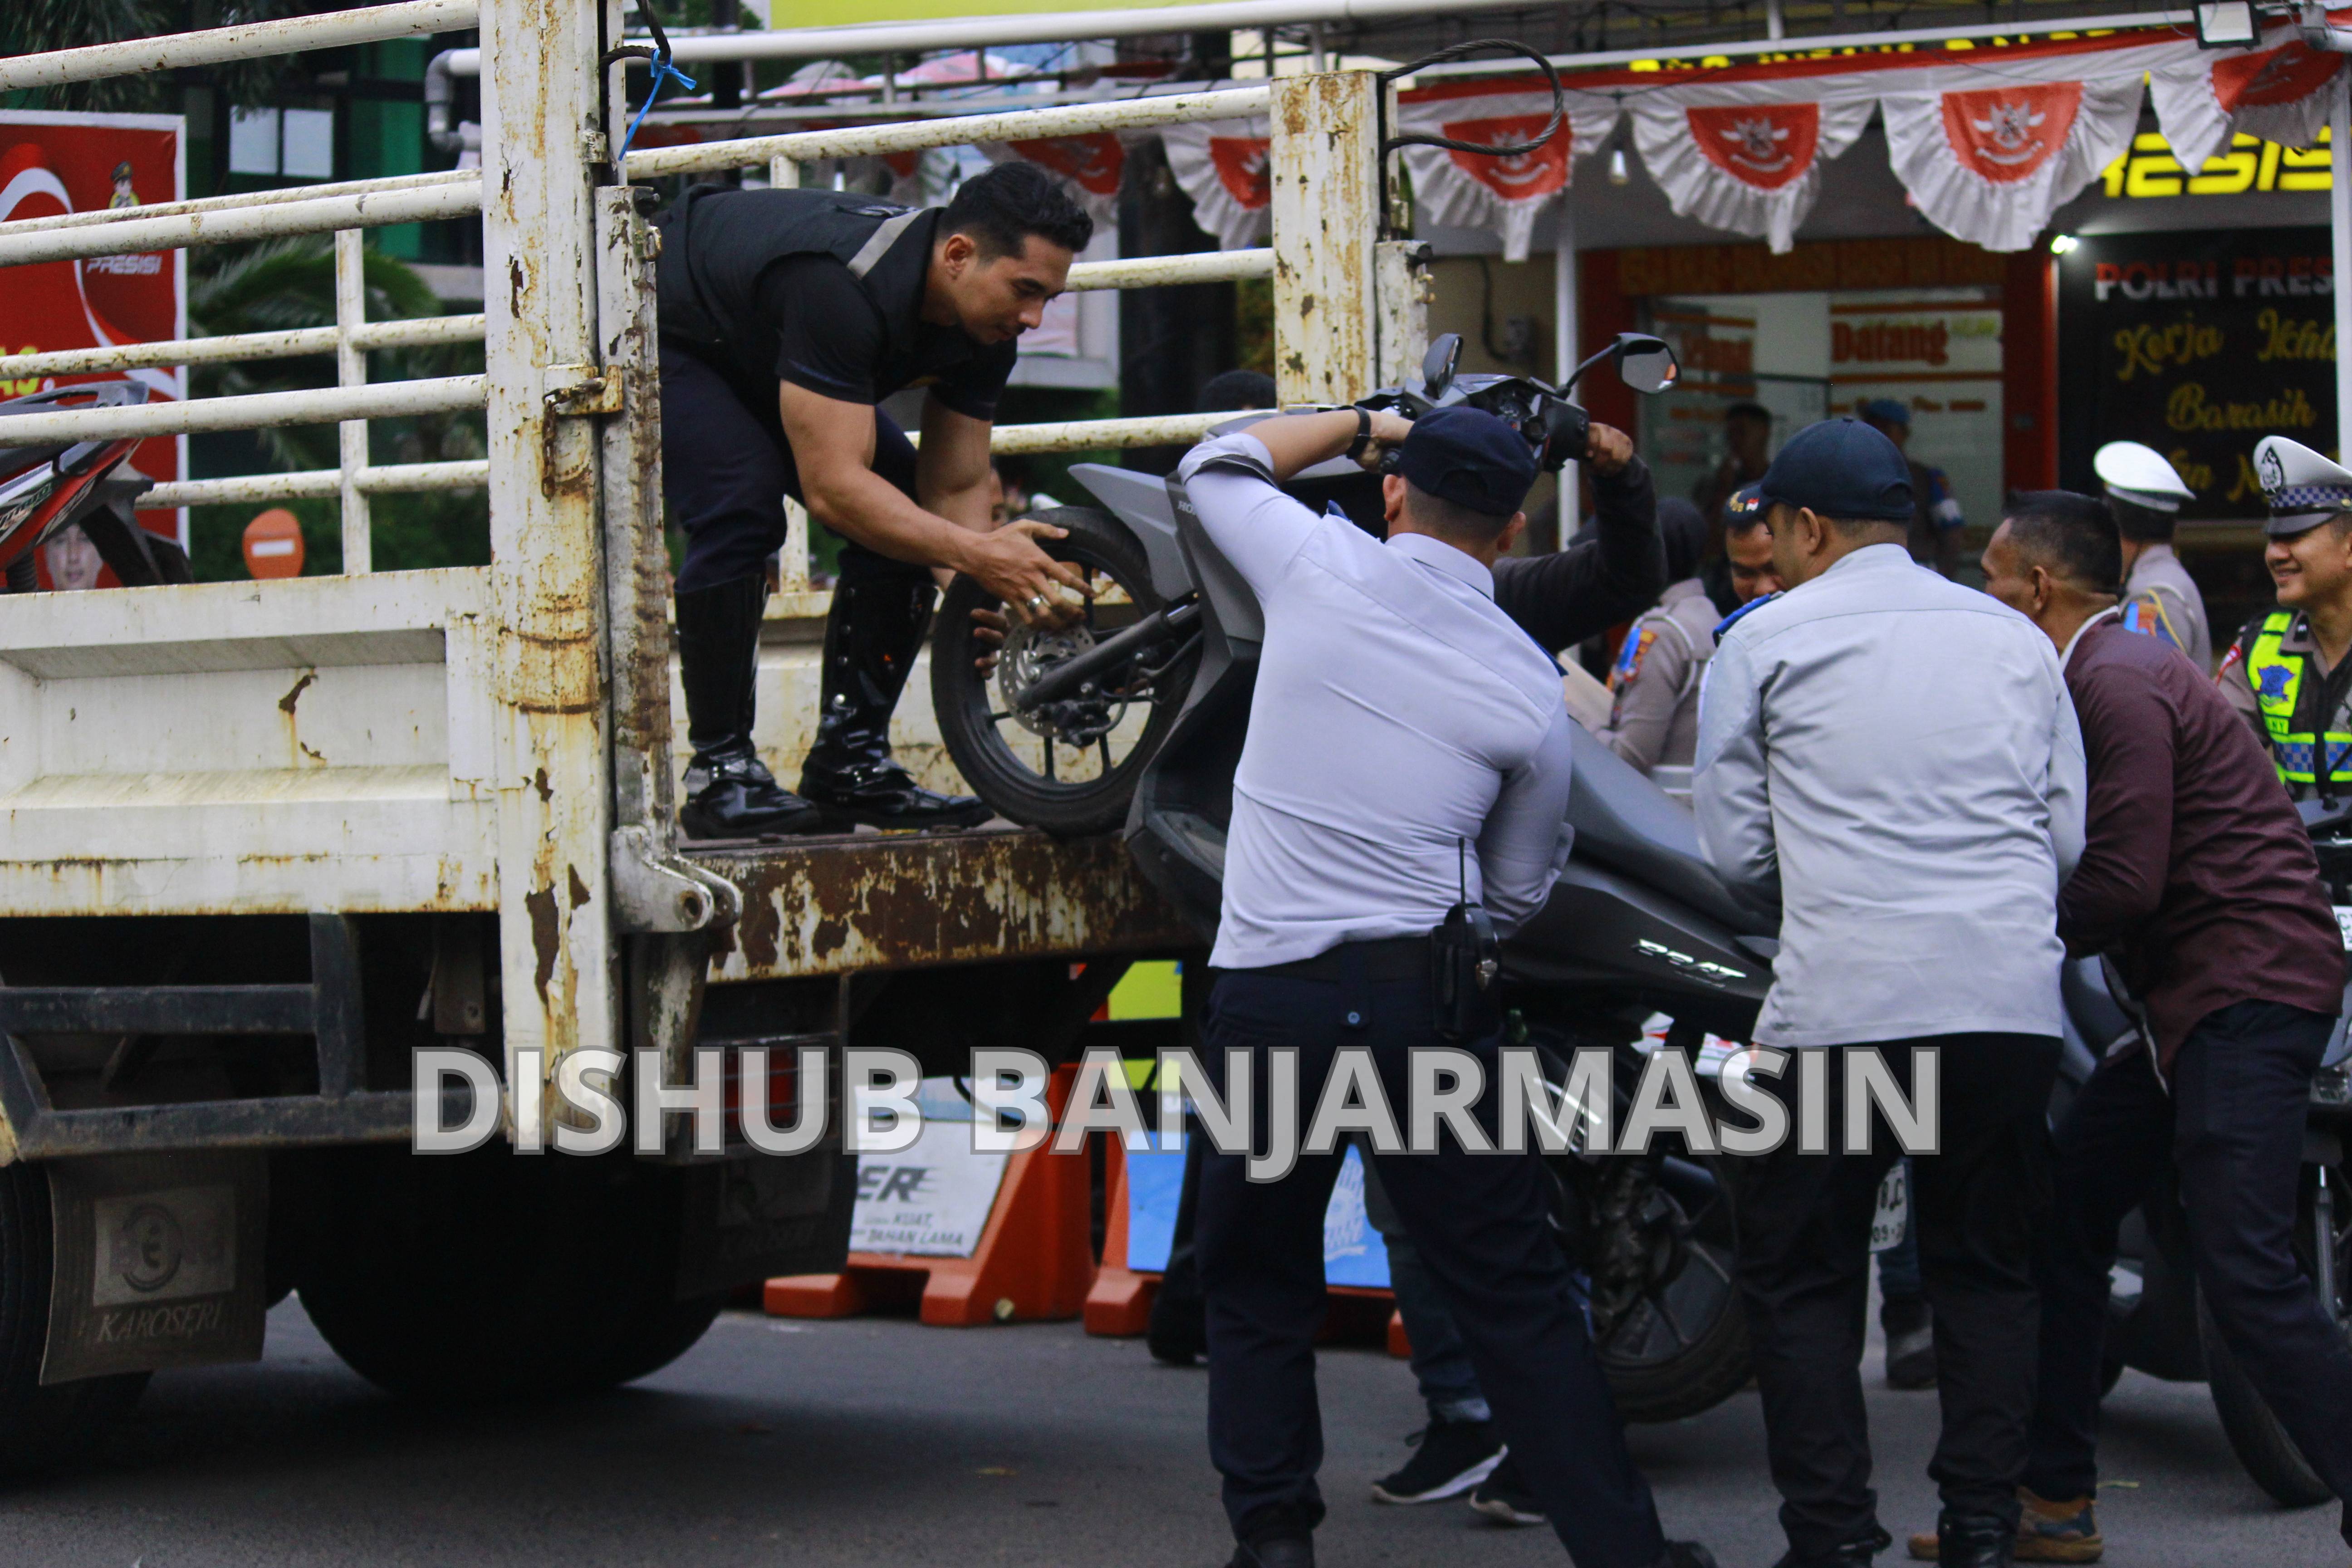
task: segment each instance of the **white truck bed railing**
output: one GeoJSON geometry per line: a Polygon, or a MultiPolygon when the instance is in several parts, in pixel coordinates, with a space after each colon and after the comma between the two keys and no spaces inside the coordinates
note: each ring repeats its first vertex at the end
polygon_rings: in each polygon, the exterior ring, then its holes
{"type": "MultiPolygon", "coordinates": [[[[363,319],[362,231],[386,225],[476,216],[482,207],[480,172],[448,171],[175,203],[130,213],[81,213],[0,225],[0,268],[331,231],[335,235],[338,321],[332,327],[0,357],[0,377],[19,378],[278,359],[333,353],[339,361],[337,388],[12,416],[4,429],[24,440],[203,433],[339,422],[339,468],[158,484],[144,499],[156,506],[339,498],[345,572],[372,569],[371,496],[390,492],[475,488],[488,483],[484,461],[376,465],[368,460],[369,419],[482,409],[487,400],[483,376],[366,384],[366,353],[482,341],[484,314],[373,323],[363,319]]],[[[1259,87],[768,136],[631,153],[626,169],[632,180],[765,165],[774,184],[797,185],[801,161],[962,145],[982,141],[1064,136],[1265,113],[1272,89],[1259,87]]],[[[31,85],[260,53],[269,24],[239,30],[239,53],[190,53],[229,47],[213,33],[145,41],[95,69],[96,50],[0,62],[0,85],[31,85]]],[[[1271,278],[1271,247],[1080,263],[1070,271],[1073,292],[1271,278]]],[[[999,427],[992,446],[1004,454],[1111,448],[1194,440],[1223,415],[1077,421],[999,427]]],[[[473,5],[450,0],[419,2],[299,21],[343,23],[337,43],[467,25],[473,5]]]]}

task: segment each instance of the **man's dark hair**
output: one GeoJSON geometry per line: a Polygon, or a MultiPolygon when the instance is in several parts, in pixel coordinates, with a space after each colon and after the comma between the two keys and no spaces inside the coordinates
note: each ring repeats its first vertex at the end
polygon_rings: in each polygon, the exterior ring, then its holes
{"type": "Polygon", "coordinates": [[[2081,591],[2107,595],[2119,595],[2123,573],[2120,537],[2115,518],[2104,503],[2089,496],[2061,490],[2011,492],[2004,515],[2011,539],[2028,564],[2040,566],[2081,591]]]}
{"type": "Polygon", "coordinates": [[[2143,506],[2109,495],[2106,503],[2123,538],[2143,543],[2168,543],[2173,540],[2178,519],[2175,513],[2143,506]]]}
{"type": "Polygon", "coordinates": [[[1772,418],[1770,411],[1759,404],[1750,401],[1739,401],[1730,405],[1723,411],[1726,422],[1742,418],[1757,420],[1769,424],[1772,418]]]}
{"type": "Polygon", "coordinates": [[[1496,515],[1486,513],[1426,491],[1407,480],[1407,509],[1415,523],[1447,539],[1482,546],[1490,542],[1510,523],[1513,514],[1496,515]]]}
{"type": "Polygon", "coordinates": [[[1201,387],[1197,411],[1204,413],[1234,410],[1271,409],[1276,406],[1276,385],[1273,377],[1262,372],[1245,369],[1230,369],[1213,377],[1201,387]]]}
{"type": "Polygon", "coordinates": [[[1072,253],[1082,251],[1093,237],[1094,220],[1053,177],[1033,163],[1012,160],[962,183],[946,207],[940,233],[971,236],[984,258],[1021,254],[1032,234],[1072,253]]]}

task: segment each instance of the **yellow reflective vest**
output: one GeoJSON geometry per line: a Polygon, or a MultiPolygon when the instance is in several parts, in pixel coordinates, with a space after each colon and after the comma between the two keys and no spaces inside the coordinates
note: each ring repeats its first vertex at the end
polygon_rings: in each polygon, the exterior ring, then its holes
{"type": "MultiPolygon", "coordinates": [[[[2265,616],[2244,659],[2245,673],[2261,712],[2275,765],[2281,778],[2292,787],[2318,784],[2323,760],[2333,783],[2352,784],[2352,730],[2331,729],[2320,735],[2296,726],[2296,710],[2307,661],[2305,653],[2284,649],[2284,642],[2295,619],[2293,611],[2275,610],[2265,616]]],[[[2345,722],[2341,713],[2329,716],[2337,724],[2345,722]]]]}

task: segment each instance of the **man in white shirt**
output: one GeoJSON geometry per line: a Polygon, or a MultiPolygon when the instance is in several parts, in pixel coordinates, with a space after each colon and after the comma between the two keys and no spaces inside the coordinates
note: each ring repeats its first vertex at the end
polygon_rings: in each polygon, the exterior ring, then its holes
{"type": "MultiPolygon", "coordinates": [[[[1528,443],[1500,419],[1450,408],[1414,423],[1348,412],[1274,419],[1193,448],[1178,470],[1203,530],[1262,601],[1266,635],[1234,792],[1205,1047],[1213,1078],[1234,1049],[1250,1053],[1257,1148],[1265,1149],[1270,1054],[1296,1051],[1302,1121],[1341,1054],[1368,1053],[1391,1107],[1404,1114],[1411,1052],[1437,1046],[1430,936],[1466,886],[1505,931],[1539,910],[1566,858],[1570,737],[1551,659],[1493,603],[1492,565],[1525,524],[1518,507],[1537,470],[1528,443]],[[1383,480],[1391,533],[1385,545],[1339,518],[1319,517],[1276,488],[1303,468],[1348,452],[1372,467],[1386,444],[1401,444],[1402,473],[1383,480]]],[[[1633,1465],[1549,1215],[1549,1182],[1536,1155],[1468,1154],[1449,1136],[1437,1153],[1374,1155],[1387,1194],[1450,1298],[1476,1372],[1514,1456],[1579,1568],[1713,1568],[1704,1549],[1664,1542],[1647,1485],[1633,1465]]],[[[1202,1163],[1196,1242],[1208,1311],[1211,1450],[1237,1543],[1234,1568],[1312,1568],[1320,1447],[1312,1347],[1324,1311],[1323,1215],[1345,1155],[1302,1153],[1286,1175],[1253,1183],[1243,1154],[1209,1152],[1202,1163]]],[[[1498,1039],[1463,1041],[1491,1065],[1498,1039]]]]}
{"type": "MultiPolygon", "coordinates": [[[[1936,1049],[1941,1093],[1938,1152],[1914,1159],[1910,1210],[1934,1322],[1944,1433],[1930,1470],[1942,1490],[1941,1563],[2005,1568],[2015,1534],[2032,1394],[2038,1317],[2031,1261],[2034,1226],[2047,1201],[2043,1121],[2063,1029],[2055,897],[2084,845],[2084,752],[2054,649],[2022,616],[1914,564],[1904,544],[1914,507],[1908,467],[1895,445],[1862,423],[1837,419],[1792,437],[1760,483],[1784,594],[1736,616],[1723,632],[1702,699],[1694,801],[1706,850],[1734,893],[1782,915],[1774,981],[1755,1032],[1758,1044],[1783,1048],[1875,1047],[1907,1094],[1915,1046],[1936,1049]]],[[[1827,1152],[1802,1153],[1795,1138],[1763,1160],[1741,1214],[1740,1266],[1790,1568],[1861,1568],[1889,1543],[1875,1517],[1860,1377],[1874,1194],[1899,1150],[1877,1114],[1868,1153],[1844,1153],[1844,1050],[1825,1063],[1827,1152]]],[[[1793,1060],[1769,1090],[1794,1102],[1800,1073],[1793,1060]]]]}

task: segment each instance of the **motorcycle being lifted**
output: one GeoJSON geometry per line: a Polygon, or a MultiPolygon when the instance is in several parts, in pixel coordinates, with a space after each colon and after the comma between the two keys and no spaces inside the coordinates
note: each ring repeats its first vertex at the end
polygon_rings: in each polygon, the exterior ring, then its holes
{"type": "MultiPolygon", "coordinates": [[[[1083,465],[1072,476],[1105,504],[1044,513],[1069,535],[1048,548],[1085,568],[1094,587],[1085,620],[1063,631],[1011,633],[991,677],[979,674],[971,612],[993,608],[975,584],[960,580],[946,596],[932,664],[934,705],[950,752],[970,784],[1004,816],[1066,835],[1125,827],[1130,851],[1207,942],[1213,937],[1232,793],[1265,629],[1256,599],[1199,528],[1178,489],[1156,478],[1083,465]]],[[[1776,922],[1738,906],[1703,860],[1689,814],[1580,730],[1576,732],[1573,858],[1548,906],[1503,949],[1506,997],[1531,1042],[1558,1060],[1588,1045],[1616,1051],[1621,1103],[1639,1078],[1644,1019],[1664,1012],[1685,1028],[1744,1038],[1768,985],[1776,922]]],[[[1641,1157],[1570,1152],[1554,1158],[1564,1242],[1590,1276],[1594,1334],[1623,1415],[1637,1422],[1675,1419],[1717,1405],[1747,1382],[1749,1352],[1732,1281],[1738,1185],[1731,1163],[1709,1151],[1654,1149],[1641,1157]]],[[[1435,407],[1468,404],[1508,420],[1554,471],[1583,453],[1588,419],[1566,395],[1580,375],[1606,358],[1638,392],[1671,385],[1675,362],[1663,341],[1629,333],[1557,388],[1530,377],[1455,374],[1459,340],[1440,338],[1413,384],[1373,394],[1362,405],[1416,416],[1435,407]]],[[[1377,481],[1343,459],[1302,473],[1288,489],[1311,506],[1337,506],[1362,527],[1380,528],[1377,481]]]]}
{"type": "Polygon", "coordinates": [[[8,593],[37,590],[37,550],[73,527],[79,527],[123,586],[192,582],[188,561],[177,543],[141,529],[134,517],[134,500],[151,482],[126,466],[137,439],[10,443],[7,417],[16,415],[132,405],[148,401],[147,388],[131,381],[71,384],[0,402],[0,562],[8,593]]]}

